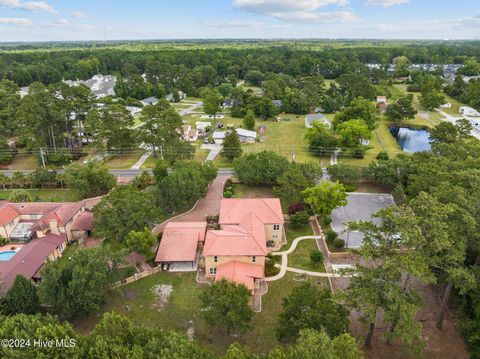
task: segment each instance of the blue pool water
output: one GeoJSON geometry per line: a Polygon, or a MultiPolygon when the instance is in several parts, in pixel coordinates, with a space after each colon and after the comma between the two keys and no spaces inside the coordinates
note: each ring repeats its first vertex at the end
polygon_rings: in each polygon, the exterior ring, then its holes
{"type": "Polygon", "coordinates": [[[9,261],[16,253],[16,251],[3,251],[5,252],[0,252],[0,261],[9,261]]]}
{"type": "Polygon", "coordinates": [[[404,152],[413,153],[423,151],[431,151],[430,138],[430,132],[424,129],[419,129],[397,126],[390,126],[389,129],[391,133],[398,143],[404,152]]]}

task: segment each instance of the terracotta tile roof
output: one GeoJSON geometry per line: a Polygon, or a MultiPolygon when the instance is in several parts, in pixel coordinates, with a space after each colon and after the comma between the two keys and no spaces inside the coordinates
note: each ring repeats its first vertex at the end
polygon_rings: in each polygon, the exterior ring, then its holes
{"type": "Polygon", "coordinates": [[[53,253],[59,246],[67,240],[66,234],[56,235],[50,233],[45,236],[46,237],[34,239],[26,245],[21,248],[9,261],[4,262],[0,262],[0,281],[2,284],[0,287],[0,291],[8,291],[12,285],[15,279],[18,274],[23,275],[25,278],[30,279],[35,276],[38,277],[38,272],[46,261],[49,255],[53,253]]]}
{"type": "Polygon", "coordinates": [[[238,224],[248,213],[252,212],[265,224],[284,224],[283,214],[281,208],[280,201],[278,198],[232,199],[234,198],[228,199],[223,198],[221,204],[219,222],[221,224],[238,224]]]}
{"type": "Polygon", "coordinates": [[[93,222],[94,218],[93,213],[88,211],[84,211],[79,214],[73,223],[71,229],[71,231],[92,231],[93,227],[93,222]]]}
{"type": "Polygon", "coordinates": [[[53,219],[57,220],[59,225],[65,225],[85,204],[84,200],[79,202],[53,203],[37,203],[33,202],[29,203],[13,203],[9,204],[19,213],[25,215],[43,215],[39,222],[48,225],[49,221],[53,219]]]}
{"type": "Polygon", "coordinates": [[[157,253],[155,261],[158,262],[188,262],[195,261],[198,243],[205,240],[206,222],[169,222],[164,229],[161,241],[157,253]]]}
{"type": "Polygon", "coordinates": [[[231,225],[226,227],[222,230],[208,230],[203,251],[203,256],[213,256],[217,255],[226,256],[258,256],[266,255],[268,252],[266,246],[265,235],[263,232],[263,237],[259,236],[256,238],[251,234],[247,232],[245,228],[231,225]]]}
{"type": "Polygon", "coordinates": [[[235,261],[232,261],[227,263],[217,266],[215,280],[217,281],[222,279],[226,279],[233,282],[237,284],[242,284],[246,286],[249,290],[253,292],[254,288],[254,280],[257,278],[264,278],[264,274],[263,269],[261,265],[252,264],[235,261]]]}
{"type": "Polygon", "coordinates": [[[9,223],[15,219],[19,214],[10,204],[6,203],[0,203],[0,225],[3,226],[7,225],[9,223]]]}

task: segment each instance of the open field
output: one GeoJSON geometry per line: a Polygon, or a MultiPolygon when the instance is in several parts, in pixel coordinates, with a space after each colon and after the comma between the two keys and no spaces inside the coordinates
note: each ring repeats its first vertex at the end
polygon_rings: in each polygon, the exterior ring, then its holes
{"type": "MultiPolygon", "coordinates": [[[[31,196],[34,201],[51,202],[71,202],[78,201],[79,197],[77,191],[70,189],[25,189],[31,196]]],[[[0,200],[8,200],[9,197],[13,190],[6,190],[0,189],[0,200]]]]}
{"type": "Polygon", "coordinates": [[[37,157],[35,155],[23,153],[17,153],[13,158],[11,163],[6,165],[0,165],[0,169],[19,170],[24,170],[35,169],[39,168],[39,165],[37,157]]]}
{"type": "MultiPolygon", "coordinates": [[[[290,291],[293,287],[298,286],[300,282],[294,280],[294,275],[288,272],[283,279],[268,284],[269,288],[267,293],[262,297],[262,311],[254,315],[252,323],[252,330],[234,337],[226,334],[224,330],[209,327],[201,317],[201,304],[199,296],[205,289],[207,285],[197,283],[195,279],[196,273],[169,273],[161,272],[108,293],[107,302],[101,309],[100,313],[114,311],[126,316],[136,325],[142,325],[152,328],[160,328],[164,330],[175,330],[184,333],[191,324],[194,328],[195,337],[205,345],[213,347],[218,353],[223,353],[230,344],[236,341],[245,346],[253,352],[259,353],[268,351],[278,344],[275,338],[274,333],[277,317],[282,309],[282,300],[290,291]],[[151,289],[157,285],[172,285],[172,291],[167,303],[162,307],[151,289]]],[[[74,322],[75,327],[83,333],[89,332],[100,319],[100,315],[94,315],[83,320],[74,322]]],[[[313,278],[306,278],[310,282],[315,282],[313,278]]],[[[324,286],[328,288],[326,280],[324,286]]]]}
{"type": "MultiPolygon", "coordinates": [[[[281,115],[283,121],[275,122],[271,120],[266,121],[257,119],[256,125],[257,127],[261,124],[266,126],[266,132],[265,136],[266,140],[264,143],[257,142],[254,144],[246,144],[242,145],[243,153],[259,152],[265,150],[271,150],[290,159],[294,153],[296,162],[318,161],[318,157],[314,156],[308,152],[308,144],[304,137],[306,130],[304,126],[304,115],[298,116],[290,114],[285,115],[281,115]],[[289,120],[284,122],[284,118],[289,120]]],[[[237,128],[242,126],[243,119],[226,116],[225,118],[217,120],[215,122],[221,122],[225,125],[232,124],[237,128]]],[[[231,167],[231,162],[217,157],[215,163],[220,167],[231,167]]],[[[190,125],[195,125],[195,121],[206,121],[198,116],[188,116],[186,119],[190,125]]],[[[214,121],[211,121],[213,126],[215,126],[214,121]]]]}
{"type": "Polygon", "coordinates": [[[104,164],[107,168],[112,169],[127,169],[137,162],[140,158],[146,151],[142,149],[138,149],[126,154],[118,155],[112,155],[108,157],[104,164]]]}

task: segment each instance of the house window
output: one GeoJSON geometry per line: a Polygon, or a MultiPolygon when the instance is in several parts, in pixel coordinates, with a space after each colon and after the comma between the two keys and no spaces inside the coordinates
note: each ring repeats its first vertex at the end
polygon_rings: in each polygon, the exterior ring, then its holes
{"type": "Polygon", "coordinates": [[[252,262],[255,263],[256,261],[256,256],[252,256],[252,262]]]}
{"type": "Polygon", "coordinates": [[[59,245],[61,246],[57,247],[59,248],[59,252],[62,253],[64,250],[64,244],[63,243],[59,245]]]}
{"type": "Polygon", "coordinates": [[[215,275],[216,273],[216,268],[210,268],[210,273],[211,275],[215,275]]]}
{"type": "Polygon", "coordinates": [[[280,229],[280,225],[278,224],[274,224],[273,227],[274,230],[279,230],[280,229]]]}
{"type": "Polygon", "coordinates": [[[214,256],[214,262],[217,263],[218,261],[218,256],[214,256]]]}
{"type": "Polygon", "coordinates": [[[278,235],[273,235],[273,239],[278,239],[278,235]]]}

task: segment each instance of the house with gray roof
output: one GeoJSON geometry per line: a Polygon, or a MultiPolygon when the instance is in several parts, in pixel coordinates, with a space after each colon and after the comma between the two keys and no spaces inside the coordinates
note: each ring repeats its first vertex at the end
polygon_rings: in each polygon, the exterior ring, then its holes
{"type": "Polygon", "coordinates": [[[331,123],[323,114],[317,113],[315,114],[310,114],[306,115],[305,122],[305,127],[307,128],[311,128],[312,126],[312,122],[317,121],[326,124],[330,129],[332,125],[331,123]]]}

